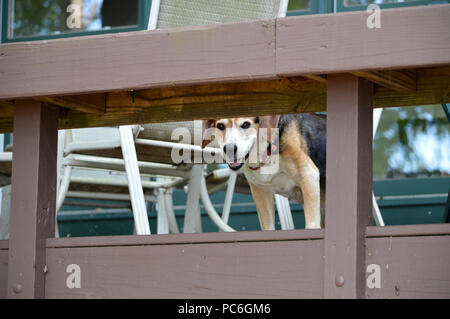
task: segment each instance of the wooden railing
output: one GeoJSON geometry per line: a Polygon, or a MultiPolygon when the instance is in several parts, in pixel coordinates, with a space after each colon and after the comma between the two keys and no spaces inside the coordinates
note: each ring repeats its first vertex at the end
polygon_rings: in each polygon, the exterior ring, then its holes
{"type": "Polygon", "coordinates": [[[0,295],[11,297],[291,297],[450,297],[449,260],[450,226],[442,225],[368,228],[371,208],[372,178],[372,107],[404,106],[450,102],[450,41],[446,30],[450,30],[450,5],[437,6],[383,10],[381,29],[366,28],[367,13],[363,12],[301,17],[213,26],[0,45],[0,131],[11,132],[14,125],[11,233],[9,243],[0,242],[0,295]],[[95,238],[51,238],[54,230],[57,128],[67,128],[318,111],[328,112],[327,142],[326,229],[264,232],[135,236],[95,238]],[[366,265],[377,264],[381,272],[381,288],[368,288],[366,284],[366,265]],[[66,287],[67,267],[77,263],[82,270],[80,288],[66,287]]]}

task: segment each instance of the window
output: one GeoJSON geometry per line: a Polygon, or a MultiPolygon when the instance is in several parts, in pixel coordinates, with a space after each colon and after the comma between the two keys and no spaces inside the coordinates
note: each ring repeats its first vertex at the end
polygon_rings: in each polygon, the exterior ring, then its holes
{"type": "Polygon", "coordinates": [[[450,176],[450,125],[442,105],[428,105],[424,106],[388,108],[383,110],[374,141],[373,158],[373,171],[374,179],[414,177],[450,176]]]}
{"type": "Polygon", "coordinates": [[[287,16],[311,14],[326,13],[333,12],[332,8],[333,4],[333,0],[323,0],[319,1],[315,0],[290,0],[289,2],[287,16]]]}
{"type": "Polygon", "coordinates": [[[359,6],[371,4],[371,3],[382,4],[396,3],[396,4],[400,3],[404,3],[416,1],[420,1],[418,0],[381,0],[376,1],[372,0],[344,0],[344,6],[350,7],[351,6],[359,6]]]}
{"type": "Polygon", "coordinates": [[[146,29],[150,4],[150,0],[130,0],[126,1],[116,0],[4,0],[2,10],[3,14],[2,23],[2,42],[7,42],[33,40],[103,33],[139,30],[146,29]]]}
{"type": "Polygon", "coordinates": [[[287,16],[328,13],[347,11],[366,10],[367,6],[372,3],[378,4],[382,8],[390,8],[406,6],[423,5],[449,3],[450,1],[446,0],[430,0],[426,1],[422,0],[290,0],[289,3],[287,16]]]}
{"type": "MultiPolygon", "coordinates": [[[[382,114],[374,141],[373,157],[373,173],[374,179],[437,176],[448,176],[450,172],[450,125],[441,105],[431,105],[427,106],[405,107],[388,108],[384,109],[382,114]]],[[[290,0],[288,8],[288,15],[297,15],[365,10],[369,4],[376,3],[382,8],[391,8],[405,6],[440,4],[450,2],[446,0],[433,0],[429,1],[413,0],[344,0],[326,1],[290,0]]]]}
{"type": "Polygon", "coordinates": [[[342,11],[365,10],[368,5],[373,3],[378,5],[382,8],[391,8],[408,6],[423,5],[437,4],[448,3],[448,0],[430,0],[426,1],[422,0],[339,0],[336,2],[337,6],[337,12],[342,11]]]}

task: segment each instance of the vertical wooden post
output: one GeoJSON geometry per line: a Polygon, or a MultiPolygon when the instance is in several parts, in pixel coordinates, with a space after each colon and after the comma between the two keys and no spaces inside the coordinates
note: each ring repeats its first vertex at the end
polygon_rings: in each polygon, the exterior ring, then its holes
{"type": "Polygon", "coordinates": [[[373,84],[365,80],[352,75],[342,74],[336,74],[328,76],[327,101],[327,109],[326,202],[324,292],[324,298],[363,298],[365,294],[365,230],[370,220],[371,213],[372,185],[372,116],[373,84]]]}
{"type": "Polygon", "coordinates": [[[14,117],[14,133],[12,179],[11,212],[8,272],[8,298],[43,298],[45,294],[45,239],[54,236],[55,224],[56,190],[56,167],[57,151],[58,109],[32,100],[16,101],[14,117]]]}

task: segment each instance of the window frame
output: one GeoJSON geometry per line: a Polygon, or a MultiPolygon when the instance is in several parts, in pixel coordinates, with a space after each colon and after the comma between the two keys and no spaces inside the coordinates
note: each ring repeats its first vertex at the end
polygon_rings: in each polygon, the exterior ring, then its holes
{"type": "MultiPolygon", "coordinates": [[[[286,15],[289,16],[295,16],[317,14],[324,14],[338,12],[361,11],[365,11],[368,5],[354,6],[348,7],[344,5],[344,0],[311,0],[311,10],[298,10],[288,11],[286,15]]],[[[390,3],[378,4],[381,9],[397,8],[404,7],[418,6],[423,5],[430,5],[450,3],[450,0],[417,0],[419,1],[390,3]]]]}
{"type": "MultiPolygon", "coordinates": [[[[449,3],[450,1],[446,0],[417,0],[419,1],[402,2],[390,3],[376,4],[382,9],[386,9],[406,7],[429,5],[449,3]]],[[[368,5],[352,6],[345,6],[344,3],[345,0],[336,0],[336,12],[362,11],[366,10],[368,5]]]]}
{"type": "Polygon", "coordinates": [[[96,35],[103,34],[125,32],[146,30],[148,25],[149,13],[151,6],[151,0],[138,0],[138,24],[134,27],[120,27],[103,30],[87,31],[80,31],[57,34],[47,35],[23,36],[15,38],[8,38],[10,11],[10,0],[2,0],[1,15],[1,36],[0,43],[9,43],[31,41],[55,39],[82,36],[96,35]]]}
{"type": "Polygon", "coordinates": [[[315,0],[311,0],[311,9],[309,10],[298,10],[288,11],[285,16],[293,16],[308,15],[315,14],[332,13],[333,11],[333,0],[323,0],[319,1],[315,0]]]}

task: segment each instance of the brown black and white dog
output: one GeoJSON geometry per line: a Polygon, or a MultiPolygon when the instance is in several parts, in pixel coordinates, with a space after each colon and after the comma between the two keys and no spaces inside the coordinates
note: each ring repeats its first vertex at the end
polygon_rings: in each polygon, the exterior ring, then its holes
{"type": "Polygon", "coordinates": [[[204,120],[203,125],[204,131],[209,131],[202,143],[202,148],[210,143],[212,135],[223,152],[223,157],[231,169],[236,171],[242,168],[250,187],[257,210],[262,230],[275,230],[274,194],[283,195],[304,205],[306,229],[321,228],[322,214],[324,210],[324,205],[326,141],[326,116],[317,114],[294,114],[296,115],[269,116],[204,120]]]}

